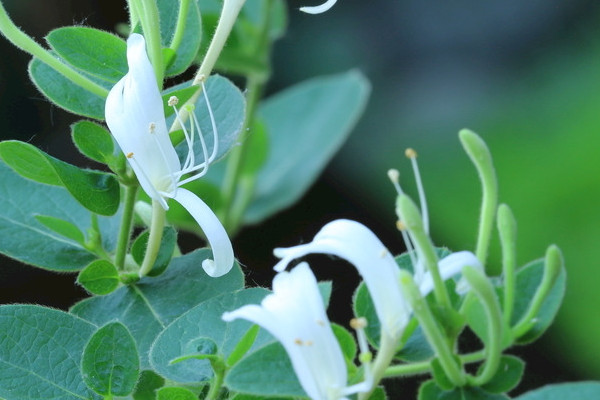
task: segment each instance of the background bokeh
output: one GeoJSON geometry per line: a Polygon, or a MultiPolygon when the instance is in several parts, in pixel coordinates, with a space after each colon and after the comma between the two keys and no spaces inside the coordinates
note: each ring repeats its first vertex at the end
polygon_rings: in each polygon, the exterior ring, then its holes
{"type": "MultiPolygon", "coordinates": [[[[415,193],[408,162],[403,155],[405,147],[416,147],[427,192],[435,242],[456,249],[474,249],[480,191],[475,171],[457,141],[458,130],[466,126],[478,132],[489,144],[498,171],[501,201],[511,206],[519,224],[518,248],[520,264],[541,256],[551,242],[563,248],[568,274],[568,290],[555,326],[531,350],[515,349],[529,361],[526,381],[517,391],[559,380],[600,379],[600,266],[596,256],[600,241],[600,33],[600,2],[589,0],[494,0],[490,1],[342,0],[328,13],[312,17],[296,11],[305,2],[290,0],[290,32],[275,45],[273,80],[268,88],[269,94],[313,76],[357,68],[366,74],[373,84],[371,100],[363,118],[348,141],[322,177],[298,205],[258,226],[244,229],[234,243],[238,257],[251,273],[249,283],[268,284],[272,274],[272,248],[309,241],[323,224],[337,217],[354,218],[370,226],[393,252],[404,250],[399,236],[394,230],[394,193],[385,173],[390,166],[400,169],[406,192],[415,193]]],[[[27,79],[26,66],[30,58],[0,39],[0,137],[30,141],[59,158],[85,165],[70,143],[68,126],[76,119],[46,102],[27,79]]],[[[2,1],[16,23],[41,42],[48,31],[62,25],[83,24],[110,30],[126,18],[122,0],[6,0],[2,1]]],[[[86,294],[73,286],[73,276],[47,273],[0,258],[0,294],[2,302],[33,302],[64,308],[86,294]]],[[[341,319],[346,318],[349,296],[358,278],[345,263],[316,256],[311,259],[323,279],[335,279],[333,308],[341,319]]],[[[493,269],[499,267],[499,248],[495,242],[491,256],[493,269]]],[[[190,248],[200,245],[190,238],[190,248]]]]}

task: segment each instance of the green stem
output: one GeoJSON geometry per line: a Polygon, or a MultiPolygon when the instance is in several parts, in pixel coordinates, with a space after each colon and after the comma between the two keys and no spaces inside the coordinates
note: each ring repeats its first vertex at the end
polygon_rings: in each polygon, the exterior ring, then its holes
{"type": "Polygon", "coordinates": [[[376,357],[373,363],[373,384],[372,388],[369,392],[359,393],[358,398],[360,400],[364,400],[368,399],[373,391],[377,386],[380,381],[385,375],[386,370],[390,364],[396,352],[396,348],[398,343],[398,338],[389,337],[383,330],[381,333],[381,338],[380,347],[376,357]]]}
{"type": "Polygon", "coordinates": [[[410,273],[404,270],[400,270],[400,284],[404,294],[421,326],[429,343],[433,348],[440,363],[450,381],[457,386],[464,386],[466,382],[466,377],[461,367],[456,361],[452,350],[445,335],[439,327],[426,301],[422,296],[410,273]]]}
{"type": "Polygon", "coordinates": [[[485,265],[491,236],[496,209],[498,193],[497,180],[490,152],[484,141],[475,133],[466,129],[459,131],[459,137],[465,150],[476,167],[482,186],[483,191],[476,251],[476,256],[484,266],[485,265]]]}
{"type": "MultiPolygon", "coordinates": [[[[395,365],[387,368],[383,376],[384,378],[395,377],[410,376],[423,374],[431,371],[431,361],[423,361],[414,363],[395,365]]],[[[485,351],[479,351],[459,356],[461,362],[465,364],[480,361],[485,359],[485,351]]]]}
{"type": "Polygon", "coordinates": [[[545,300],[557,279],[563,267],[563,259],[560,249],[555,245],[550,245],[546,252],[545,258],[544,273],[542,281],[538,287],[526,313],[512,329],[513,338],[519,338],[525,334],[535,325],[537,316],[545,300]]]}
{"type": "Polygon", "coordinates": [[[119,270],[123,270],[124,268],[125,259],[129,245],[133,223],[134,209],[138,186],[136,185],[128,185],[124,187],[125,191],[124,198],[123,213],[121,219],[121,224],[118,236],[118,240],[115,255],[115,265],[119,270]]]}
{"type": "Polygon", "coordinates": [[[0,1],[0,32],[13,44],[20,49],[30,54],[51,67],[75,84],[88,91],[105,99],[108,94],[108,90],[90,80],[73,69],[60,61],[17,27],[8,16],[7,12],[0,1]]]}
{"type": "Polygon", "coordinates": [[[161,243],[163,231],[165,223],[166,212],[158,201],[154,200],[152,202],[152,218],[146,252],[139,272],[140,278],[148,274],[154,265],[161,243]]]}
{"type": "Polygon", "coordinates": [[[469,379],[469,383],[473,386],[480,386],[488,382],[493,377],[497,370],[499,365],[502,352],[502,337],[503,333],[502,316],[499,303],[493,286],[490,281],[483,272],[470,266],[465,266],[462,271],[463,276],[468,282],[472,290],[478,297],[486,313],[488,338],[485,342],[485,348],[486,360],[482,370],[476,377],[469,379]]]}
{"type": "Polygon", "coordinates": [[[449,295],[440,273],[438,263],[438,258],[433,245],[426,231],[418,208],[414,202],[406,195],[403,194],[397,197],[396,211],[401,221],[405,224],[412,239],[419,257],[424,263],[427,269],[430,273],[433,281],[435,298],[439,305],[448,309],[452,307],[449,295]]]}
{"type": "Polygon", "coordinates": [[[516,221],[509,207],[502,203],[498,208],[497,224],[502,250],[502,259],[504,288],[503,305],[503,316],[506,326],[510,326],[514,304],[516,279],[515,275],[516,267],[516,221]]]}
{"type": "Polygon", "coordinates": [[[211,365],[213,369],[214,375],[213,379],[212,379],[209,391],[206,396],[205,400],[217,400],[223,384],[226,368],[222,361],[217,361],[213,362],[211,359],[211,365]]]}
{"type": "Polygon", "coordinates": [[[180,5],[177,20],[176,28],[171,43],[169,47],[175,52],[178,50],[183,40],[186,23],[187,16],[189,11],[190,0],[180,0],[180,5]]]}
{"type": "MultiPolygon", "coordinates": [[[[229,233],[236,231],[238,227],[249,198],[252,194],[252,190],[245,190],[244,198],[237,202],[236,195],[245,153],[248,146],[244,145],[243,136],[239,139],[242,145],[232,149],[227,159],[227,165],[222,187],[222,192],[224,201],[224,205],[223,209],[225,213],[222,220],[226,228],[229,233]],[[234,201],[236,210],[234,211],[234,201]]],[[[247,84],[246,113],[242,129],[242,136],[251,125],[254,118],[256,109],[264,87],[264,80],[250,77],[247,84]]]]}

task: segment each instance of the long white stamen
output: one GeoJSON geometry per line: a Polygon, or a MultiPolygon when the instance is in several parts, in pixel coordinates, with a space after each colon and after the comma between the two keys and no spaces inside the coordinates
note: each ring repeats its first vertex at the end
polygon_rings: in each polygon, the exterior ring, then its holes
{"type": "MultiPolygon", "coordinates": [[[[133,152],[130,152],[126,154],[127,159],[133,164],[137,167],[138,173],[142,174],[143,178],[148,182],[152,182],[151,181],[137,161],[133,152]]],[[[155,196],[150,196],[154,199],[159,201],[164,210],[168,210],[169,208],[163,196],[161,191],[156,190],[156,188],[152,185],[149,186],[155,192],[155,196]]]]}
{"type": "Polygon", "coordinates": [[[396,169],[389,169],[387,173],[389,178],[393,185],[398,195],[402,195],[404,193],[403,192],[400,185],[399,184],[399,178],[400,174],[398,170],[396,169]]]}
{"type": "Polygon", "coordinates": [[[203,94],[205,99],[213,132],[213,150],[211,155],[208,161],[209,164],[216,158],[218,150],[218,132],[216,123],[213,112],[212,110],[204,83],[204,81],[201,81],[202,89],[203,94]]]}
{"type": "Polygon", "coordinates": [[[405,225],[401,221],[397,221],[396,226],[398,230],[399,230],[401,234],[409,255],[409,257],[413,266],[413,273],[417,274],[418,265],[418,261],[415,250],[409,235],[408,234],[405,225]]]}
{"type": "Polygon", "coordinates": [[[429,234],[429,221],[427,204],[425,195],[424,186],[423,186],[417,161],[417,154],[415,150],[411,148],[407,148],[405,152],[406,157],[410,159],[413,170],[415,177],[420,203],[423,222],[424,228],[426,233],[429,234]]]}
{"type": "Polygon", "coordinates": [[[186,169],[193,165],[195,161],[193,147],[194,142],[193,133],[190,135],[187,130],[183,121],[179,114],[175,104],[177,103],[173,102],[172,107],[173,107],[176,118],[184,133],[185,139],[188,146],[188,153],[185,161],[181,169],[186,169]]]}

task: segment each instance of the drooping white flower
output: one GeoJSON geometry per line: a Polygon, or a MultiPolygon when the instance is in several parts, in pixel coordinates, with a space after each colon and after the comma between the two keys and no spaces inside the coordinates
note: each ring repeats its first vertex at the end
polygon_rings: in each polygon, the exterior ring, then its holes
{"type": "MultiPolygon", "coordinates": [[[[163,104],[152,65],[147,57],[144,37],[138,34],[132,34],[127,42],[127,56],[129,71],[110,91],[106,101],[105,110],[106,122],[113,136],[126,156],[129,163],[136,175],[141,186],[148,196],[159,203],[164,209],[168,209],[167,200],[172,198],[182,205],[198,223],[204,232],[212,249],[214,260],[206,259],[202,265],[209,276],[217,277],[226,273],[231,269],[234,259],[231,243],[223,226],[209,207],[193,193],[179,186],[205,174],[209,164],[216,157],[216,147],[210,157],[203,142],[205,158],[202,163],[195,165],[192,147],[194,132],[189,133],[184,129],[187,141],[190,146],[188,157],[182,166],[169,137],[163,108],[163,104]],[[191,178],[181,179],[188,173],[194,174],[191,178]]],[[[195,116],[192,112],[192,130],[195,116]]],[[[200,132],[200,140],[204,140],[200,132]]],[[[216,131],[213,124],[214,136],[216,131]]]]}
{"type": "Polygon", "coordinates": [[[300,11],[311,14],[319,14],[327,11],[334,6],[337,1],[338,0],[327,0],[326,2],[320,5],[316,6],[308,6],[302,7],[301,6],[300,11]]]}
{"type": "Polygon", "coordinates": [[[253,322],[270,332],[285,348],[299,381],[307,395],[314,400],[340,400],[353,393],[369,391],[372,382],[364,382],[347,388],[347,372],[346,365],[342,352],[329,323],[315,277],[306,263],[301,263],[289,272],[285,271],[277,274],[273,281],[273,293],[265,297],[260,305],[246,305],[231,312],[224,313],[222,318],[227,322],[240,318],[253,322]]]}
{"type": "MultiPolygon", "coordinates": [[[[355,221],[340,219],[326,224],[315,236],[312,242],[288,248],[276,248],[273,253],[282,259],[273,268],[277,271],[283,271],[292,260],[311,253],[321,253],[334,255],[345,259],[354,265],[362,277],[372,298],[383,331],[393,338],[398,338],[408,322],[410,317],[410,308],[401,291],[399,281],[398,265],[390,253],[373,232],[363,225],[355,221]]],[[[464,251],[452,254],[439,262],[439,269],[444,280],[459,273],[464,265],[481,266],[472,253],[464,251]]],[[[424,297],[434,288],[430,273],[426,271],[421,279],[416,280],[424,297]]]]}

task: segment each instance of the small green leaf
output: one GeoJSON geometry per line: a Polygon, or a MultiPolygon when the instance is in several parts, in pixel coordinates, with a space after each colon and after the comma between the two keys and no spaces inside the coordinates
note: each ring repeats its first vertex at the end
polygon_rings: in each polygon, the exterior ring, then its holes
{"type": "Polygon", "coordinates": [[[126,74],[128,70],[126,55],[126,42],[120,38],[107,32],[88,27],[76,26],[69,26],[55,29],[46,36],[46,40],[54,51],[69,64],[90,74],[113,84],[126,74]]]}
{"type": "Polygon", "coordinates": [[[332,323],[331,326],[334,334],[342,350],[344,356],[347,362],[353,362],[356,356],[357,352],[357,348],[355,340],[352,334],[347,330],[343,327],[337,324],[332,323]]]}
{"type": "Polygon", "coordinates": [[[116,290],[119,284],[119,274],[117,269],[113,264],[106,260],[96,260],[83,269],[80,273],[76,281],[89,292],[96,295],[106,295],[116,290]]]}
{"type": "Polygon", "coordinates": [[[140,365],[139,357],[134,339],[125,326],[118,322],[113,322],[102,327],[96,331],[84,349],[81,365],[83,376],[86,383],[95,392],[104,396],[126,396],[132,393],[138,380],[140,365]]]}
{"type": "Polygon", "coordinates": [[[600,382],[577,382],[575,383],[565,383],[549,385],[526,393],[514,399],[515,400],[563,400],[567,399],[586,400],[596,400],[600,398],[600,382]]]}
{"type": "Polygon", "coordinates": [[[181,387],[163,387],[157,391],[157,400],[197,400],[198,396],[189,390],[181,387]]]}
{"type": "Polygon", "coordinates": [[[230,390],[264,397],[269,396],[300,397],[307,396],[299,383],[288,356],[283,347],[278,341],[263,347],[244,358],[233,367],[226,376],[225,380],[225,384],[230,390]]]}
{"type": "MultiPolygon", "coordinates": [[[[31,79],[40,92],[46,96],[50,101],[66,110],[75,114],[100,120],[104,120],[104,112],[105,98],[82,88],[68,79],[48,65],[36,58],[33,58],[28,67],[29,74],[31,79]]],[[[105,84],[106,89],[108,90],[113,86],[110,84],[105,84]]]]}
{"type": "Polygon", "coordinates": [[[501,394],[493,394],[476,387],[467,387],[457,388],[450,390],[444,390],[438,387],[434,381],[430,380],[422,384],[419,389],[418,400],[437,400],[441,399],[446,400],[509,400],[508,396],[501,394]]]}
{"type": "MultiPolygon", "coordinates": [[[[241,289],[244,284],[242,272],[237,262],[228,274],[218,278],[209,277],[200,266],[204,260],[212,257],[211,249],[200,249],[180,257],[173,258],[165,272],[157,277],[145,277],[133,284],[121,287],[109,295],[92,297],[79,302],[71,308],[70,312],[94,323],[99,326],[115,320],[122,322],[128,329],[136,340],[143,368],[149,368],[148,357],[152,343],[160,332],[178,317],[199,304],[216,296],[241,289]]],[[[182,354],[178,353],[167,360],[170,360],[182,354]]],[[[196,325],[204,325],[199,323],[195,320],[196,325]]]]}
{"type": "Polygon", "coordinates": [[[232,351],[227,360],[227,365],[231,366],[237,363],[250,349],[254,343],[260,329],[258,325],[253,325],[241,338],[238,343],[232,351]]]}
{"type": "MultiPolygon", "coordinates": [[[[202,350],[207,343],[213,342],[218,350],[219,357],[226,360],[238,349],[239,341],[245,336],[252,324],[243,320],[235,321],[228,323],[222,320],[222,313],[236,309],[246,304],[258,304],[268,293],[265,289],[254,288],[223,294],[208,300],[189,310],[162,331],[154,342],[149,357],[154,370],[169,379],[182,383],[195,383],[209,380],[213,374],[212,367],[207,357],[195,357],[200,353],[208,350],[202,350]],[[176,363],[171,362],[190,355],[192,358],[176,363]]],[[[256,348],[274,340],[265,331],[261,331],[249,347],[256,348]]]]}
{"type": "Polygon", "coordinates": [[[156,392],[159,388],[163,387],[165,383],[164,379],[154,372],[149,370],[145,370],[141,372],[139,381],[137,383],[135,391],[132,396],[134,400],[156,400],[157,398],[156,392]]]}
{"type": "Polygon", "coordinates": [[[43,215],[36,215],[35,218],[42,224],[46,227],[66,238],[73,240],[78,243],[83,245],[85,241],[84,235],[78,227],[70,222],[55,217],[43,215]]]}
{"type": "Polygon", "coordinates": [[[32,305],[2,305],[0,309],[0,390],[0,398],[8,400],[37,399],[59,399],[63,400],[100,399],[85,385],[80,369],[81,355],[85,346],[95,329],[93,325],[77,317],[58,310],[32,305]]]}
{"type": "MultiPolygon", "coordinates": [[[[30,265],[56,271],[79,271],[98,257],[81,244],[71,240],[42,225],[36,218],[40,215],[56,218],[72,224],[84,233],[90,229],[91,213],[82,206],[63,188],[38,183],[24,178],[0,161],[0,194],[0,230],[3,234],[0,244],[0,253],[30,265]]],[[[111,252],[114,248],[120,224],[120,215],[118,214],[109,218],[99,216],[98,220],[104,249],[111,252]]]]}
{"type": "Polygon", "coordinates": [[[80,152],[92,160],[102,163],[108,164],[112,160],[115,147],[111,134],[104,128],[90,121],[79,121],[71,126],[72,140],[80,152]]]}
{"type": "Polygon", "coordinates": [[[64,186],[79,203],[93,212],[102,215],[112,215],[116,213],[120,203],[120,186],[114,175],[98,171],[84,170],[59,160],[26,143],[17,141],[5,141],[0,144],[0,155],[6,163],[18,173],[29,179],[46,184],[58,186],[64,186]]]}
{"type": "Polygon", "coordinates": [[[502,357],[496,373],[489,382],[482,386],[482,389],[492,393],[505,393],[515,388],[521,380],[525,366],[525,362],[518,357],[507,355],[503,355],[502,357]]]}
{"type": "MultiPolygon", "coordinates": [[[[170,261],[176,246],[177,240],[177,232],[171,227],[165,227],[163,230],[163,234],[156,260],[150,272],[146,275],[151,276],[157,276],[163,273],[170,261]]],[[[144,231],[136,238],[131,248],[131,254],[138,265],[142,264],[144,258],[150,231],[144,231]]]]}
{"type": "MultiPolygon", "coordinates": [[[[564,296],[566,285],[566,272],[564,266],[560,273],[548,295],[544,301],[535,321],[535,325],[524,335],[517,340],[517,343],[522,344],[531,343],[541,336],[551,324],[559,309],[564,296]]],[[[527,311],[530,303],[538,287],[542,280],[544,271],[544,260],[540,259],[532,262],[526,265],[517,271],[515,293],[519,294],[515,299],[512,323],[516,323],[527,311]]]]}

